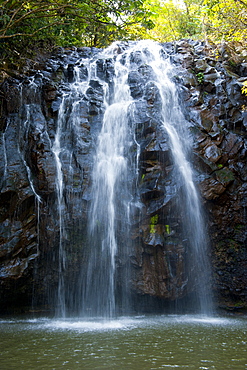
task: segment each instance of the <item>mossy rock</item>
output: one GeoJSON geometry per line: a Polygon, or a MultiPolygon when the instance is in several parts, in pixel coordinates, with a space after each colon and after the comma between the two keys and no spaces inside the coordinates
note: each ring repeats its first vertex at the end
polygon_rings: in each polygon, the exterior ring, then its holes
{"type": "Polygon", "coordinates": [[[228,185],[235,179],[233,172],[227,168],[223,168],[215,172],[217,180],[224,186],[226,187],[228,185]]]}

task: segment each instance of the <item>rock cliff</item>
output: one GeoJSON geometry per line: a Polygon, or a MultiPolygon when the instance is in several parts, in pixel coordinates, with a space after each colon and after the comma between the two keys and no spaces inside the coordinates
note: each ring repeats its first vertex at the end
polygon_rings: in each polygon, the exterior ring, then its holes
{"type": "MultiPolygon", "coordinates": [[[[62,242],[67,256],[65,276],[66,287],[73,302],[77,292],[75,287],[86,262],[88,245],[87,234],[88,208],[93,196],[90,191],[93,161],[97,136],[102,126],[104,110],[104,82],[113,90],[114,60],[99,57],[100,50],[88,48],[59,49],[37,69],[30,69],[16,78],[7,78],[1,85],[0,154],[0,278],[1,310],[6,313],[21,307],[50,309],[55,305],[59,275],[59,247],[62,242]],[[79,103],[73,105],[73,97],[65,102],[63,121],[57,123],[64,95],[76,78],[85,81],[86,90],[79,103]],[[61,127],[59,149],[60,170],[63,181],[60,199],[55,152],[55,142],[59,123],[61,127]],[[95,78],[88,81],[88,59],[94,60],[95,78]],[[79,124],[75,125],[71,121],[72,110],[76,110],[79,124]],[[61,234],[61,214],[63,218],[63,231],[61,234]]],[[[193,140],[193,151],[190,158],[196,173],[196,181],[205,209],[210,259],[212,263],[212,287],[217,307],[233,309],[247,306],[247,251],[246,247],[247,231],[247,97],[241,94],[242,83],[247,77],[247,64],[243,59],[234,57],[227,47],[217,48],[213,45],[198,41],[183,40],[179,42],[163,44],[164,55],[170,59],[174,67],[171,78],[176,84],[179,98],[185,119],[190,123],[190,133],[193,140]]],[[[132,250],[126,254],[122,245],[117,261],[119,290],[123,289],[121,282],[126,266],[130,266],[131,293],[136,310],[143,304],[154,308],[169,306],[170,302],[183,300],[193,292],[195,282],[188,280],[185,270],[185,260],[190,258],[182,241],[181,221],[183,214],[176,203],[171,156],[167,138],[160,124],[160,95],[151,77],[152,72],[147,65],[143,65],[136,54],[133,58],[136,68],[129,73],[128,81],[135,106],[132,116],[138,148],[138,176],[135,181],[138,206],[133,212],[130,236],[132,250]]],[[[122,53],[129,45],[120,42],[118,53],[122,53]]],[[[130,182],[135,177],[130,168],[130,182]]]]}

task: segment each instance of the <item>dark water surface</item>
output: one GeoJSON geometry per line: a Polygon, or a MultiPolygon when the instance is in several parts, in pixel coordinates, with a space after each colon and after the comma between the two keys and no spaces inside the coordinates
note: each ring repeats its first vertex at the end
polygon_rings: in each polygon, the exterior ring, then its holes
{"type": "Polygon", "coordinates": [[[145,316],[127,317],[106,321],[102,320],[64,319],[51,320],[47,318],[37,319],[0,319],[0,370],[7,370],[12,369],[19,370],[37,370],[64,369],[68,370],[83,369],[127,369],[131,370],[162,369],[193,369],[242,370],[247,369],[247,317],[236,318],[232,317],[182,316],[171,315],[167,316],[145,316]]]}

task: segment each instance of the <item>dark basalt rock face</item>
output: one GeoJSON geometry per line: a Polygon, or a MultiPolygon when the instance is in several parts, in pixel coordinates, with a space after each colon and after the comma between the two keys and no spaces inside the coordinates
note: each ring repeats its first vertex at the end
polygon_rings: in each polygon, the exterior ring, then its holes
{"type": "MultiPolygon", "coordinates": [[[[63,93],[79,74],[81,80],[88,80],[87,58],[96,58],[96,79],[90,81],[83,97],[76,107],[80,123],[76,127],[70,124],[71,106],[66,107],[61,137],[62,149],[60,157],[64,182],[62,212],[65,229],[62,239],[68,258],[66,271],[67,289],[76,296],[75,286],[87,255],[87,213],[91,197],[90,190],[94,148],[104,112],[103,96],[104,92],[103,81],[107,83],[111,92],[114,73],[114,59],[97,59],[98,49],[83,48],[60,50],[46,62],[42,71],[30,70],[27,76],[6,79],[1,85],[0,154],[0,274],[1,310],[6,312],[19,307],[51,307],[55,301],[59,274],[57,261],[61,236],[57,204],[56,166],[53,149],[63,93]]],[[[241,83],[246,77],[246,65],[243,60],[232,64],[230,55],[224,49],[220,55],[214,47],[200,42],[183,40],[173,44],[164,44],[164,51],[171,59],[175,69],[173,73],[185,119],[189,122],[194,145],[191,160],[196,171],[196,180],[205,207],[212,265],[212,285],[217,306],[235,308],[247,306],[247,227],[247,107],[247,97],[241,94],[241,83]]],[[[168,302],[185,298],[193,289],[193,283],[186,278],[185,261],[189,257],[181,240],[181,220],[183,214],[176,213],[176,205],[171,155],[166,134],[159,123],[161,99],[157,87],[152,81],[152,71],[147,65],[143,65],[139,54],[135,53],[132,58],[137,68],[128,75],[131,96],[134,100],[132,112],[136,140],[140,148],[137,180],[138,206],[134,209],[131,229],[132,251],[129,256],[123,255],[117,262],[120,280],[125,265],[129,265],[131,270],[131,289],[134,302],[141,297],[161,301],[168,302]]]]}

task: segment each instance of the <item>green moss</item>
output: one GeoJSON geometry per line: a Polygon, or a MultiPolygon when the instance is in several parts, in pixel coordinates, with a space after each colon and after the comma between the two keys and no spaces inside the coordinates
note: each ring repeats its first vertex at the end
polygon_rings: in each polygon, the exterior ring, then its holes
{"type": "Polygon", "coordinates": [[[239,245],[237,241],[233,239],[228,239],[227,244],[228,242],[228,251],[234,253],[238,251],[240,246],[239,245]]]}
{"type": "Polygon", "coordinates": [[[236,62],[232,60],[228,60],[229,65],[233,67],[236,67],[237,66],[236,62]]]}
{"type": "Polygon", "coordinates": [[[216,172],[216,177],[219,182],[222,183],[223,186],[226,186],[231,183],[234,179],[235,178],[233,172],[227,168],[224,168],[217,171],[216,172]]]}
{"type": "Polygon", "coordinates": [[[150,222],[152,225],[156,225],[158,222],[158,214],[157,214],[153,216],[152,216],[150,220],[150,222]]]}
{"type": "Polygon", "coordinates": [[[235,303],[234,306],[236,308],[243,308],[245,305],[245,303],[241,301],[239,301],[235,303]]]}
{"type": "Polygon", "coordinates": [[[217,243],[217,247],[218,251],[220,251],[225,249],[226,243],[225,241],[220,241],[217,243]]]}
{"type": "Polygon", "coordinates": [[[81,179],[79,175],[74,175],[73,178],[73,186],[75,187],[79,187],[81,184],[81,179]]]}
{"type": "Polygon", "coordinates": [[[150,218],[150,232],[151,234],[155,233],[155,225],[157,225],[158,221],[158,216],[159,218],[158,214],[155,215],[150,218]]]}
{"type": "Polygon", "coordinates": [[[236,224],[234,227],[235,230],[239,232],[245,229],[246,226],[242,224],[236,224]]]}
{"type": "Polygon", "coordinates": [[[165,229],[167,234],[169,235],[171,232],[171,230],[170,225],[165,225],[165,229]]]}

